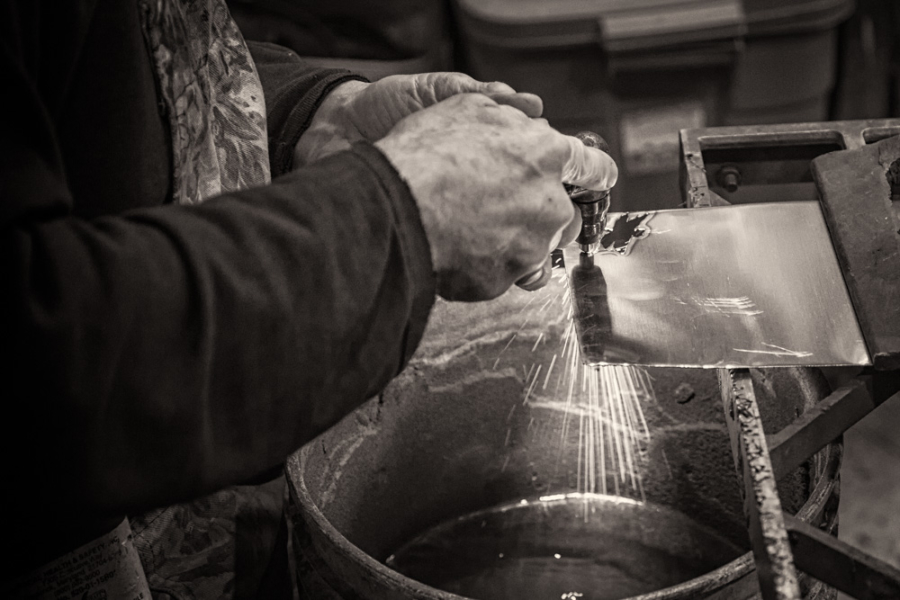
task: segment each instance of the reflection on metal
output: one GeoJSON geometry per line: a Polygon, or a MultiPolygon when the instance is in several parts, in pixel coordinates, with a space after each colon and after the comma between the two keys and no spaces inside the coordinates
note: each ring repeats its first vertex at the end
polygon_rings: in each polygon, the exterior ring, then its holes
{"type": "Polygon", "coordinates": [[[650,233],[648,222],[654,213],[639,213],[635,214],[625,213],[615,218],[605,229],[597,244],[596,252],[615,253],[622,255],[628,255],[638,240],[646,238],[650,233]]]}
{"type": "Polygon", "coordinates": [[[748,369],[723,370],[719,371],[721,393],[736,469],[743,482],[744,505],[761,594],[764,600],[801,600],[801,594],[776,485],[776,480],[768,452],[752,381],[748,369]]]}
{"type": "Polygon", "coordinates": [[[817,202],[786,202],[776,204],[748,205],[671,210],[639,214],[611,213],[599,253],[586,257],[574,243],[564,250],[564,263],[575,298],[575,322],[585,361],[590,364],[629,364],[698,367],[869,365],[869,357],[817,202]]]}

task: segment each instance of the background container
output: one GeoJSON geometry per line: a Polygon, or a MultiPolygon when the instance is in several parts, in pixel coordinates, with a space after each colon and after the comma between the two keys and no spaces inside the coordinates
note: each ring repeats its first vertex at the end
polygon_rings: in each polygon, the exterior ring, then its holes
{"type": "Polygon", "coordinates": [[[851,0],[454,0],[462,68],[479,80],[504,80],[519,90],[537,93],[545,100],[545,115],[552,125],[568,133],[591,128],[607,138],[622,172],[613,197],[613,210],[662,208],[678,206],[678,129],[722,125],[757,124],[828,120],[836,74],[838,25],[854,11],[851,0]]]}
{"type": "Polygon", "coordinates": [[[246,39],[271,42],[290,48],[310,63],[326,67],[345,68],[374,80],[389,75],[441,71],[451,69],[452,53],[445,0],[332,0],[328,2],[313,0],[228,0],[229,7],[246,39]]]}

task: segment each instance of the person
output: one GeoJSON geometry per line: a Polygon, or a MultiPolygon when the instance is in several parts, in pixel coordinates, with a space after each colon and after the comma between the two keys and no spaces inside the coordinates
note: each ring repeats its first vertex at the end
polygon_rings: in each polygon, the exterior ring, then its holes
{"type": "Polygon", "coordinates": [[[500,83],[481,83],[459,73],[390,77],[373,83],[344,70],[311,68],[282,47],[244,42],[221,0],[72,0],[62,3],[3,0],[0,26],[6,105],[0,150],[1,377],[7,406],[4,462],[7,547],[18,549],[3,567],[6,582],[106,532],[128,514],[151,588],[156,597],[251,597],[261,576],[258,571],[242,589],[231,574],[199,583],[174,566],[185,552],[216,549],[233,564],[235,529],[222,525],[250,503],[265,514],[280,511],[280,499],[230,491],[276,477],[286,456],[381,390],[406,364],[422,335],[435,296],[467,301],[495,298],[516,282],[538,288],[549,275],[549,249],[574,239],[580,220],[562,185],[563,180],[603,190],[615,184],[615,165],[607,156],[557,132],[540,118],[541,100],[500,83]],[[165,543],[181,554],[166,556],[165,543]]]}

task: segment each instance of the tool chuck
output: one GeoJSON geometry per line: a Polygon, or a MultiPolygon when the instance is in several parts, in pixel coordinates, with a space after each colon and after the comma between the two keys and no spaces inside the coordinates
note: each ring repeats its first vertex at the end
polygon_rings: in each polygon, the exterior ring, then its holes
{"type": "MultiPolygon", "coordinates": [[[[565,184],[565,188],[570,198],[580,208],[582,219],[581,232],[576,240],[583,253],[591,255],[596,252],[606,224],[607,216],[610,205],[610,192],[589,190],[576,185],[565,184]]],[[[579,132],[576,136],[587,146],[597,148],[609,154],[609,147],[605,140],[597,134],[589,131],[579,132]]]]}

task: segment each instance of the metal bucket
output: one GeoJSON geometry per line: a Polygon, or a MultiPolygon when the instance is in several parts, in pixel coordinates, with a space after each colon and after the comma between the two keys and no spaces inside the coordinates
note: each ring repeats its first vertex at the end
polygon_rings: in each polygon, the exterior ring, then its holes
{"type": "MultiPolygon", "coordinates": [[[[534,390],[524,403],[529,365],[550,363],[567,326],[566,313],[556,305],[565,283],[556,280],[535,295],[513,290],[496,302],[466,305],[439,303],[433,312],[427,334],[412,363],[379,398],[370,401],[288,459],[287,472],[291,497],[288,505],[298,581],[304,597],[330,599],[459,599],[457,595],[422,584],[389,568],[383,562],[404,543],[432,527],[465,514],[525,498],[578,491],[577,442],[561,434],[565,417],[551,386],[534,390]]],[[[651,437],[640,470],[646,501],[684,513],[742,548],[749,548],[742,506],[714,371],[694,369],[650,369],[656,399],[643,406],[651,437]]],[[[836,528],[840,445],[832,445],[778,484],[784,509],[831,532],[836,528]]],[[[753,372],[767,432],[775,432],[827,394],[828,386],[818,370],[785,368],[753,372]]],[[[745,599],[759,594],[751,554],[747,552],[701,576],[632,598],[649,599],[745,599]]],[[[801,582],[806,598],[835,598],[837,593],[812,579],[801,582]]],[[[619,494],[635,496],[636,490],[621,486],[619,494]]]]}

